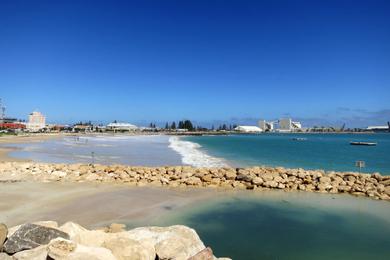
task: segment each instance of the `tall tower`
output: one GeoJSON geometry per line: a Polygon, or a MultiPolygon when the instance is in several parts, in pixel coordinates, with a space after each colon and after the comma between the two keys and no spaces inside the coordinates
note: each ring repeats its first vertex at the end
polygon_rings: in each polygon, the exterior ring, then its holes
{"type": "Polygon", "coordinates": [[[4,105],[3,107],[2,100],[0,97],[0,111],[1,109],[0,114],[0,121],[3,121],[5,117],[5,112],[6,108],[4,105]]]}

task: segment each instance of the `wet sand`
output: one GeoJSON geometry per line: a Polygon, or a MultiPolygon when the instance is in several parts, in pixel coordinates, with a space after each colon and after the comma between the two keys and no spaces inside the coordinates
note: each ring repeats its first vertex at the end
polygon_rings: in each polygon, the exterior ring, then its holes
{"type": "Polygon", "coordinates": [[[30,161],[25,159],[16,158],[9,156],[9,153],[18,150],[18,148],[14,147],[8,145],[14,144],[27,143],[44,141],[45,140],[61,138],[63,137],[72,135],[73,134],[58,133],[55,133],[51,134],[34,134],[18,135],[16,136],[12,135],[0,136],[0,162],[11,161],[30,161]]]}
{"type": "Polygon", "coordinates": [[[200,189],[177,189],[134,187],[123,185],[79,183],[51,183],[19,182],[11,183],[2,181],[0,185],[0,221],[10,226],[18,225],[22,223],[43,220],[54,220],[60,223],[68,221],[76,222],[88,228],[101,227],[114,222],[121,223],[151,221],[181,208],[206,199],[215,196],[216,192],[212,190],[200,189]]]}

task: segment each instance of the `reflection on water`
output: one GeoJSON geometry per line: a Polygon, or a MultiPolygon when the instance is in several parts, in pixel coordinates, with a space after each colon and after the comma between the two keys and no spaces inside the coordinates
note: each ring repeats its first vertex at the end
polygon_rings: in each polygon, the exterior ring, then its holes
{"type": "Polygon", "coordinates": [[[153,224],[168,225],[181,223],[193,227],[198,233],[205,244],[211,246],[217,256],[228,256],[234,259],[252,260],[263,259],[390,259],[390,203],[341,195],[332,196],[328,195],[304,193],[287,193],[283,192],[254,195],[234,195],[223,198],[218,198],[187,209],[153,224]]]}

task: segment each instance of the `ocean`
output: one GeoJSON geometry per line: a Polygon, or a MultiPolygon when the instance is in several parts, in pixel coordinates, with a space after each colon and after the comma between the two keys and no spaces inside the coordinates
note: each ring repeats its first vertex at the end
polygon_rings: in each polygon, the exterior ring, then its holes
{"type": "Polygon", "coordinates": [[[360,170],[367,173],[377,172],[386,175],[390,175],[390,134],[274,134],[244,135],[214,136],[191,136],[183,138],[182,141],[191,142],[198,150],[202,151],[212,157],[215,163],[226,164],[237,167],[254,166],[260,165],[293,168],[316,169],[322,169],[328,171],[360,171],[355,166],[355,162],[360,160],[365,162],[365,167],[360,170]],[[376,142],[377,146],[356,146],[350,145],[350,141],[357,141],[376,142]],[[300,141],[293,138],[305,138],[300,141]]]}
{"type": "Polygon", "coordinates": [[[67,137],[23,144],[6,145],[19,148],[10,154],[12,156],[42,162],[65,163],[81,163],[124,164],[142,166],[189,165],[197,167],[221,167],[225,166],[242,167],[263,165],[265,166],[312,169],[322,169],[328,171],[359,171],[355,166],[356,161],[364,161],[366,166],[360,170],[369,173],[378,172],[384,175],[390,175],[390,134],[273,134],[213,136],[187,136],[183,137],[160,135],[145,136],[105,135],[67,137]],[[350,145],[350,141],[359,141],[376,142],[377,146],[356,146],[350,145]],[[305,140],[293,140],[297,138],[302,138],[305,140]]]}

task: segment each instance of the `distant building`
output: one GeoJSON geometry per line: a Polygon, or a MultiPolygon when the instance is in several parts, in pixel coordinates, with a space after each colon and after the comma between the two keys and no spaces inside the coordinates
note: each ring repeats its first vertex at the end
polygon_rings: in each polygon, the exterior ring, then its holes
{"type": "Polygon", "coordinates": [[[268,122],[264,120],[259,120],[258,123],[259,128],[263,130],[264,131],[273,131],[274,129],[274,122],[268,122]]]}
{"type": "Polygon", "coordinates": [[[26,127],[27,126],[23,123],[19,122],[6,123],[0,122],[0,129],[15,130],[21,129],[25,129],[26,127]]]}
{"type": "Polygon", "coordinates": [[[278,131],[283,132],[289,132],[298,130],[302,129],[302,126],[300,122],[295,122],[290,118],[281,118],[283,119],[279,119],[279,127],[278,131]]]}
{"type": "Polygon", "coordinates": [[[249,133],[260,133],[264,131],[260,128],[256,126],[236,126],[238,127],[234,128],[235,131],[249,133]]]}
{"type": "Polygon", "coordinates": [[[377,132],[390,132],[390,124],[389,122],[387,126],[371,126],[367,127],[367,130],[377,132]]]}
{"type": "Polygon", "coordinates": [[[37,132],[45,128],[46,126],[46,117],[42,114],[40,112],[34,111],[29,115],[29,119],[27,124],[26,125],[27,130],[34,132],[37,132]]]}
{"type": "Polygon", "coordinates": [[[74,125],[72,129],[73,132],[92,132],[93,130],[93,125],[91,124],[85,123],[87,124],[80,123],[75,125],[74,125]]]}
{"type": "Polygon", "coordinates": [[[135,131],[139,129],[137,126],[129,123],[122,123],[114,122],[107,125],[106,130],[117,131],[135,131]]]}

